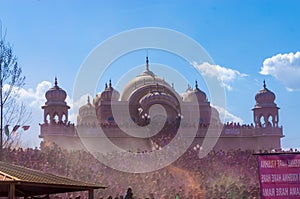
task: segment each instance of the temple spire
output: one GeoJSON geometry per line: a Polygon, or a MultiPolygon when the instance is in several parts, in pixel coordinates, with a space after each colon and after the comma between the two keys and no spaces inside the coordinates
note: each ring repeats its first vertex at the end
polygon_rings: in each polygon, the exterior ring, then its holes
{"type": "Polygon", "coordinates": [[[56,76],[55,78],[55,82],[54,83],[56,87],[58,85],[57,78],[56,76]]]}
{"type": "Polygon", "coordinates": [[[264,79],[263,84],[264,89],[266,89],[266,83],[264,79]]]}
{"type": "Polygon", "coordinates": [[[154,78],[155,78],[155,74],[151,71],[150,72],[149,65],[149,59],[147,54],[146,58],[145,71],[143,71],[143,73],[139,76],[149,76],[149,75],[153,77],[154,78]]]}
{"type": "Polygon", "coordinates": [[[146,71],[149,71],[149,60],[147,55],[146,58],[146,71]]]}
{"type": "Polygon", "coordinates": [[[109,81],[109,87],[111,88],[112,87],[111,78],[109,81]]]}
{"type": "Polygon", "coordinates": [[[187,91],[191,91],[192,89],[189,83],[187,86],[186,92],[187,91]]]}
{"type": "Polygon", "coordinates": [[[198,83],[196,79],[195,84],[195,88],[198,89],[198,83]]]}
{"type": "Polygon", "coordinates": [[[88,104],[90,104],[90,97],[89,95],[87,100],[88,104]]]}

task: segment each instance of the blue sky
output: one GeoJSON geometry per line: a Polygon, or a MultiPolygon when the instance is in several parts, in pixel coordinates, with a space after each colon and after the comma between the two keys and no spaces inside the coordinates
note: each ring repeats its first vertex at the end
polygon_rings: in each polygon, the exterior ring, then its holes
{"type": "MultiPolygon", "coordinates": [[[[298,121],[300,89],[300,59],[297,53],[300,49],[299,37],[300,33],[300,1],[295,1],[197,1],[48,1],[44,0],[26,1],[12,1],[0,0],[0,17],[3,27],[6,31],[6,40],[10,42],[26,77],[24,95],[33,113],[33,117],[30,130],[24,137],[25,143],[30,146],[38,145],[39,141],[37,137],[39,129],[38,123],[42,122],[42,112],[39,107],[44,103],[43,93],[57,75],[60,85],[68,92],[70,104],[72,102],[73,86],[81,64],[95,47],[108,38],[121,32],[132,29],[146,27],[158,27],[172,29],[191,37],[205,48],[219,68],[227,75],[232,71],[233,76],[225,82],[231,89],[226,88],[226,96],[227,110],[245,123],[252,123],[252,109],[255,103],[254,96],[262,87],[262,80],[266,80],[268,88],[276,94],[276,102],[280,109],[279,118],[286,137],[282,141],[282,146],[286,148],[293,147],[300,147],[300,135],[298,135],[298,121]]],[[[121,58],[113,64],[119,67],[133,67],[144,64],[146,52],[140,51],[121,58]]],[[[167,53],[149,49],[150,62],[161,63],[170,66],[179,67],[180,59],[171,56],[167,53]]],[[[113,82],[118,80],[120,74],[107,74],[104,79],[112,78],[113,82]]],[[[99,82],[98,91],[102,90],[104,82],[99,82]]],[[[189,81],[193,82],[198,77],[192,76],[189,81]]],[[[206,91],[205,87],[201,88],[206,91]]]]}

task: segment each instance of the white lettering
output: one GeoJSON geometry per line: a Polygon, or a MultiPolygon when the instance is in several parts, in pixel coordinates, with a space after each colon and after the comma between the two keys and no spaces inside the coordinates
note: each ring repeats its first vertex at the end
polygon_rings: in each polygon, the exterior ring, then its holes
{"type": "Polygon", "coordinates": [[[277,160],[277,166],[280,167],[287,167],[288,166],[287,162],[286,162],[282,160],[277,160]]]}
{"type": "Polygon", "coordinates": [[[261,177],[261,182],[263,183],[272,181],[271,180],[271,176],[268,174],[262,174],[261,177]]]}
{"type": "Polygon", "coordinates": [[[271,179],[272,177],[271,181],[274,182],[280,182],[281,180],[281,174],[271,174],[271,179]]]}
{"type": "Polygon", "coordinates": [[[282,181],[285,182],[297,182],[298,180],[298,174],[296,173],[293,174],[293,173],[289,174],[282,174],[282,181]]]}
{"type": "Polygon", "coordinates": [[[261,168],[276,168],[276,160],[262,160],[261,163],[261,168]]]}
{"type": "Polygon", "coordinates": [[[288,196],[289,195],[289,191],[288,188],[276,188],[276,196],[288,196]]]}
{"type": "Polygon", "coordinates": [[[291,187],[290,190],[290,195],[293,196],[300,196],[300,191],[298,187],[291,187]]]}
{"type": "Polygon", "coordinates": [[[263,196],[275,196],[275,189],[273,188],[264,188],[263,191],[263,196]]]}
{"type": "Polygon", "coordinates": [[[288,167],[300,167],[300,159],[294,159],[292,160],[288,160],[288,167]]]}

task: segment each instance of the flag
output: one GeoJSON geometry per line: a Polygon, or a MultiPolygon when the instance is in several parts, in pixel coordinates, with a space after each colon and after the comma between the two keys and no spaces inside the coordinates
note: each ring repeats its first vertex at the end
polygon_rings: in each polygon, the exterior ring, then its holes
{"type": "Polygon", "coordinates": [[[26,126],[22,126],[23,130],[25,131],[29,129],[31,127],[27,125],[26,126]]]}
{"type": "Polygon", "coordinates": [[[15,125],[12,131],[13,132],[17,131],[19,129],[20,125],[15,125]]]}
{"type": "Polygon", "coordinates": [[[9,130],[8,126],[10,125],[5,125],[5,134],[8,138],[9,134],[9,130]]]}
{"type": "Polygon", "coordinates": [[[17,132],[18,128],[19,130],[20,125],[15,125],[11,133],[15,138],[17,134],[17,132]]]}

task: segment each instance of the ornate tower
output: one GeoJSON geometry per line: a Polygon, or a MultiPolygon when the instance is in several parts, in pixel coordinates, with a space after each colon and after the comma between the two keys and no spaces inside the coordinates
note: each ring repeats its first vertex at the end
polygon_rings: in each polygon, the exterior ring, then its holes
{"type": "Polygon", "coordinates": [[[187,88],[186,93],[183,94],[183,98],[182,98],[185,103],[189,103],[189,107],[193,107],[190,111],[190,117],[194,119],[195,115],[194,110],[196,110],[196,109],[200,111],[200,116],[198,121],[200,126],[207,125],[211,123],[215,124],[220,122],[219,115],[217,111],[212,107],[211,107],[210,103],[207,98],[206,93],[199,88],[198,86],[198,82],[196,80],[195,84],[195,88],[193,90],[188,84],[188,90],[187,88]]]}
{"type": "Polygon", "coordinates": [[[68,120],[68,110],[70,108],[65,101],[67,94],[63,89],[59,87],[57,82],[57,78],[55,78],[54,86],[47,91],[45,95],[47,101],[45,103],[42,107],[44,111],[44,123],[40,124],[41,128],[41,133],[39,137],[44,139],[45,142],[50,143],[56,143],[62,146],[67,143],[65,139],[66,136],[72,136],[76,135],[74,124],[71,124],[68,120]]]}
{"type": "Polygon", "coordinates": [[[44,123],[49,124],[57,124],[61,123],[62,124],[66,124],[68,120],[68,109],[70,109],[70,108],[65,101],[67,95],[65,91],[59,87],[57,82],[57,78],[55,78],[55,85],[46,92],[45,96],[47,100],[44,106],[42,106],[42,109],[44,109],[44,123]]]}
{"type": "Polygon", "coordinates": [[[100,124],[101,125],[109,123],[114,123],[114,120],[111,109],[111,104],[117,101],[118,101],[120,95],[118,91],[113,88],[112,85],[111,80],[109,80],[109,85],[106,84],[105,86],[105,90],[102,92],[96,95],[96,96],[94,99],[94,101],[96,112],[97,117],[100,124]]]}
{"type": "Polygon", "coordinates": [[[264,127],[278,127],[279,118],[278,113],[279,107],[277,107],[276,103],[274,103],[276,97],[274,93],[268,89],[267,89],[265,81],[263,83],[263,89],[262,89],[256,94],[255,98],[256,102],[255,107],[251,110],[253,110],[255,127],[259,127],[257,128],[264,127]]]}

